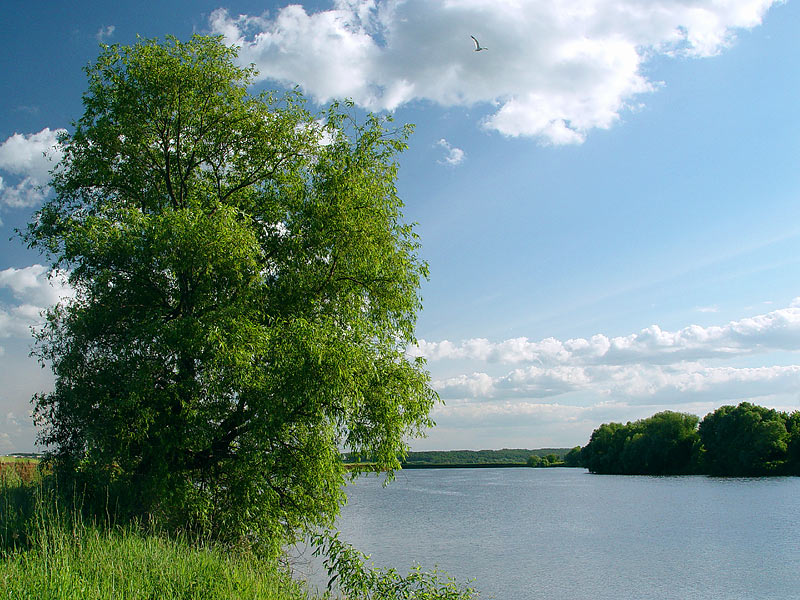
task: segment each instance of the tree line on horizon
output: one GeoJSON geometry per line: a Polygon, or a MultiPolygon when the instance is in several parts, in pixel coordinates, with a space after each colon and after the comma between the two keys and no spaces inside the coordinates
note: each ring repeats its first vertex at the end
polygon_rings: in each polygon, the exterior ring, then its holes
{"type": "MultiPolygon", "coordinates": [[[[403,468],[450,466],[466,466],[470,465],[485,466],[497,465],[502,466],[580,466],[580,453],[581,447],[570,448],[547,448],[529,449],[513,448],[473,450],[436,450],[410,451],[398,458],[403,468]],[[569,457],[572,464],[567,464],[569,457]]],[[[374,462],[369,455],[345,452],[342,456],[342,461],[346,464],[370,464],[374,462]]]]}
{"type": "Polygon", "coordinates": [[[569,449],[561,448],[519,449],[504,448],[499,450],[457,450],[435,451],[409,451],[403,461],[403,465],[411,465],[420,464],[427,465],[450,464],[525,464],[529,462],[531,457],[544,458],[550,454],[560,461],[569,449]]]}
{"type": "Polygon", "coordinates": [[[581,464],[591,472],[600,474],[663,475],[703,474],[717,476],[800,475],[800,411],[787,413],[745,402],[736,406],[726,405],[706,415],[702,420],[695,415],[670,411],[660,412],[648,418],[626,423],[606,423],[594,430],[588,444],[581,449],[580,456],[581,464]]]}

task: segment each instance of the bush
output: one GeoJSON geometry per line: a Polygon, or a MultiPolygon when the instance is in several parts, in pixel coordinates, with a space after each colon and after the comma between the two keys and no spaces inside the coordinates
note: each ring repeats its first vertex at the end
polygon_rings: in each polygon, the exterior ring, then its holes
{"type": "Polygon", "coordinates": [[[442,572],[435,570],[429,572],[423,571],[419,565],[415,565],[407,575],[403,576],[393,568],[379,569],[367,564],[369,557],[339,539],[338,533],[323,532],[312,537],[312,543],[316,545],[315,556],[325,556],[324,563],[330,578],[327,590],[338,588],[346,597],[361,600],[469,600],[478,598],[477,590],[458,584],[453,578],[442,572]]]}

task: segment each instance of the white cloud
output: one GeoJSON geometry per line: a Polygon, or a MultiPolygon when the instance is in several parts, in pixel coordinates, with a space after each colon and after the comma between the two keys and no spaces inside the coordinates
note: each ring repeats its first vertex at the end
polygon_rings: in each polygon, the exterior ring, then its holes
{"type": "Polygon", "coordinates": [[[0,289],[8,287],[17,303],[12,306],[0,306],[0,338],[16,337],[23,338],[30,336],[30,328],[40,325],[42,321],[41,314],[44,309],[57,303],[62,300],[74,297],[74,292],[67,283],[65,273],[53,272],[42,265],[36,264],[22,269],[10,268],[0,271],[0,289]]]}
{"type": "Polygon", "coordinates": [[[695,309],[699,312],[704,313],[715,313],[719,312],[719,308],[716,306],[708,306],[706,307],[698,307],[695,309]]]}
{"type": "Polygon", "coordinates": [[[671,366],[642,365],[544,368],[534,367],[514,370],[502,376],[493,377],[485,373],[476,373],[435,381],[434,388],[447,401],[454,399],[492,405],[494,401],[517,403],[561,397],[567,398],[570,394],[589,393],[595,398],[612,398],[630,403],[658,404],[667,406],[678,403],[709,401],[730,401],[793,393],[800,388],[800,365],[740,368],[730,367],[710,367],[692,363],[671,366]]]}
{"type": "Polygon", "coordinates": [[[4,181],[0,176],[0,203],[16,208],[35,206],[43,201],[49,192],[49,187],[41,184],[38,180],[30,177],[26,177],[13,186],[7,186],[4,181]]]}
{"type": "Polygon", "coordinates": [[[451,166],[456,166],[460,164],[465,160],[466,156],[465,152],[461,149],[453,146],[443,138],[438,141],[436,145],[443,148],[447,152],[443,159],[437,161],[441,164],[445,164],[451,166]]]}
{"type": "Polygon", "coordinates": [[[108,26],[101,26],[98,30],[95,36],[98,42],[102,42],[105,40],[111,38],[115,30],[115,25],[110,25],[108,26]]]}
{"type": "Polygon", "coordinates": [[[484,398],[493,396],[495,383],[492,377],[484,373],[473,373],[470,375],[462,375],[435,383],[434,386],[440,393],[445,391],[449,393],[451,397],[461,397],[484,398]]]}
{"type": "Polygon", "coordinates": [[[39,326],[42,322],[41,312],[44,308],[28,304],[15,306],[8,309],[0,308],[0,338],[16,337],[17,338],[24,338],[29,336],[31,332],[31,327],[39,326]]]}
{"type": "MultiPolygon", "coordinates": [[[[447,434],[455,436],[459,428],[481,429],[486,439],[500,440],[501,436],[490,431],[513,430],[518,437],[535,432],[539,439],[551,439],[558,445],[582,444],[601,422],[639,419],[666,409],[684,411],[703,416],[720,405],[749,400],[784,410],[797,410],[800,399],[800,364],[783,364],[787,352],[800,352],[800,303],[793,301],[789,307],[711,327],[692,325],[676,331],[666,331],[655,325],[631,335],[614,337],[598,334],[587,338],[531,340],[521,337],[494,342],[479,337],[459,343],[421,341],[408,354],[426,357],[434,374],[433,387],[447,403],[435,411],[434,418],[447,434]],[[437,369],[448,370],[449,376],[436,377],[437,369]],[[459,360],[465,365],[463,374],[458,374],[459,360]],[[736,366],[721,364],[735,358],[736,366]],[[782,359],[772,359],[774,353],[782,353],[782,359]],[[448,367],[436,364],[448,360],[448,367]],[[747,360],[756,364],[743,367],[747,360]]],[[[508,444],[504,441],[494,441],[493,448],[508,444]]]]}
{"type": "Polygon", "coordinates": [[[61,151],[58,146],[57,137],[63,130],[52,130],[45,128],[39,132],[27,135],[16,133],[0,144],[0,172],[17,176],[18,182],[13,185],[7,184],[4,177],[0,177],[0,203],[10,207],[28,207],[38,205],[49,192],[48,184],[50,177],[49,171],[61,160],[61,151]]]}
{"type": "Polygon", "coordinates": [[[338,0],[330,10],[309,13],[300,5],[290,5],[266,16],[232,15],[220,8],[209,17],[212,32],[241,47],[240,56],[243,63],[255,63],[263,78],[300,86],[318,102],[347,96],[370,110],[393,109],[418,98],[446,106],[496,106],[483,125],[509,136],[532,136],[551,144],[581,143],[591,129],[610,127],[625,110],[638,106],[640,96],[660,86],[642,73],[642,64],[655,54],[707,57],[720,52],[731,43],[737,30],[758,26],[767,10],[779,0],[650,0],[586,0],[578,2],[472,0],[460,2],[431,2],[427,0],[338,0]],[[474,33],[489,50],[476,54],[470,35],[474,33]]]}
{"type": "Polygon", "coordinates": [[[780,350],[800,351],[800,307],[794,306],[730,322],[726,325],[705,327],[691,325],[677,331],[664,331],[656,324],[629,336],[609,337],[599,333],[589,338],[576,338],[563,341],[551,337],[536,342],[523,337],[494,342],[481,338],[471,339],[458,344],[446,340],[439,342],[419,341],[417,346],[408,350],[411,356],[423,356],[432,361],[448,359],[465,359],[505,363],[535,363],[545,365],[596,365],[600,364],[619,365],[636,363],[667,364],[683,361],[750,355],[780,350]]]}
{"type": "Polygon", "coordinates": [[[75,294],[66,281],[66,274],[62,272],[53,272],[43,265],[35,264],[28,267],[17,269],[13,267],[0,271],[0,288],[7,287],[12,291],[14,297],[26,303],[47,306],[54,304],[63,298],[72,298],[75,294]]]}

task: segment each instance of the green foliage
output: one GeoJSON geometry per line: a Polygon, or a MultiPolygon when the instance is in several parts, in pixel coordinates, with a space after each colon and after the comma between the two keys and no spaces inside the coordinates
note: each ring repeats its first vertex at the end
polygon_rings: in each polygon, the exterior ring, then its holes
{"type": "Polygon", "coordinates": [[[0,484],[15,485],[34,482],[40,480],[42,473],[39,460],[35,459],[20,457],[10,457],[2,456],[0,459],[0,484]]]}
{"type": "MultiPolygon", "coordinates": [[[[188,599],[226,600],[268,599],[273,600],[310,600],[305,587],[296,581],[272,558],[246,551],[234,551],[183,535],[167,537],[151,527],[133,523],[114,525],[113,509],[101,521],[89,520],[79,511],[80,499],[66,507],[53,488],[54,478],[45,478],[37,484],[10,485],[0,484],[0,596],[11,599],[104,600],[108,598],[181,600],[188,599]]],[[[340,540],[337,534],[326,532],[312,535],[317,555],[323,555],[333,587],[354,600],[467,600],[478,597],[477,592],[437,570],[427,572],[416,566],[404,577],[393,569],[375,569],[366,563],[369,558],[340,540]]]]}
{"type": "Polygon", "coordinates": [[[564,457],[564,462],[565,466],[570,467],[580,467],[584,466],[582,462],[581,453],[581,449],[580,445],[571,449],[564,457]]]}
{"type": "Polygon", "coordinates": [[[255,543],[277,551],[282,539],[332,521],[343,499],[340,448],[371,457],[380,469],[392,471],[407,448],[405,440],[432,425],[428,413],[437,399],[421,360],[410,362],[405,356],[421,301],[417,292],[428,266],[417,257],[418,241],[410,225],[402,223],[402,203],[395,190],[396,154],[405,149],[410,128],[388,129],[388,120],[369,115],[360,124],[351,114],[352,106],[333,105],[323,116],[308,113],[299,94],[250,96],[246,89],[255,71],[235,66],[235,50],[224,46],[219,38],[194,37],[189,41],[139,41],[135,46],[108,46],[89,68],[84,116],[60,139],[65,157],[52,176],[55,198],[40,208],[23,237],[30,246],[50,254],[53,266],[67,272],[77,298],[50,309],[35,352],[54,369],[55,390],[35,396],[35,415],[61,490],[77,489],[90,505],[102,505],[110,491],[132,517],[154,519],[170,528],[208,533],[221,541],[255,543]]]}
{"type": "Polygon", "coordinates": [[[131,526],[113,527],[86,522],[79,513],[65,509],[57,503],[55,495],[44,485],[7,486],[0,484],[0,597],[23,600],[105,600],[112,598],[131,600],[201,600],[239,600],[268,598],[272,600],[307,600],[306,591],[273,561],[248,554],[226,554],[218,548],[197,546],[184,538],[168,539],[131,526]]]}
{"type": "Polygon", "coordinates": [[[537,455],[532,455],[527,459],[526,463],[528,467],[534,467],[534,468],[543,466],[543,463],[545,463],[545,459],[537,455]]]}
{"type": "Polygon", "coordinates": [[[549,453],[548,455],[542,456],[534,454],[529,457],[526,462],[526,466],[535,468],[542,467],[558,467],[569,466],[571,465],[566,465],[565,460],[561,458],[555,453],[549,453]]]}
{"type": "Polygon", "coordinates": [[[800,475],[800,411],[795,411],[787,416],[786,423],[786,428],[789,434],[789,439],[787,444],[786,463],[786,470],[787,474],[800,475]]]}
{"type": "Polygon", "coordinates": [[[580,457],[581,463],[594,473],[669,475],[689,473],[693,468],[693,458],[697,455],[698,440],[697,427],[698,417],[687,414],[665,411],[648,418],[624,425],[617,423],[604,424],[594,431],[588,444],[582,449],[580,457]]]}
{"type": "Polygon", "coordinates": [[[315,555],[324,557],[324,564],[330,578],[328,590],[337,589],[347,598],[362,600],[468,600],[479,597],[474,589],[459,584],[451,577],[439,571],[423,571],[418,564],[404,577],[394,569],[377,569],[366,563],[370,558],[339,539],[338,533],[323,532],[313,535],[312,541],[316,546],[315,555]]]}
{"type": "Polygon", "coordinates": [[[594,473],[638,474],[663,475],[697,473],[724,476],[800,475],[800,411],[788,414],[742,401],[738,406],[723,406],[705,416],[699,424],[696,416],[666,411],[636,422],[624,425],[617,423],[603,424],[593,432],[589,443],[581,449],[580,458],[583,465],[594,473]]]}
{"type": "Polygon", "coordinates": [[[786,414],[742,401],[738,406],[723,406],[706,416],[700,424],[699,433],[704,448],[703,459],[704,470],[713,475],[740,476],[779,474],[787,472],[789,460],[787,453],[791,441],[792,451],[796,452],[797,437],[796,427],[797,417],[795,413],[790,420],[786,414]],[[795,437],[791,440],[793,432],[795,437]]]}

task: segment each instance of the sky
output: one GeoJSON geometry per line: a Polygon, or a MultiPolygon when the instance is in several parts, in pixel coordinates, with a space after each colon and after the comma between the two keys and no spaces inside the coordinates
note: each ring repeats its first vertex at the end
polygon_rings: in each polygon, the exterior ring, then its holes
{"type": "Polygon", "coordinates": [[[800,410],[800,67],[800,0],[346,0],[287,5],[281,2],[164,1],[159,3],[9,2],[0,26],[0,453],[34,451],[36,433],[30,415],[32,394],[52,389],[52,375],[28,355],[42,309],[71,293],[38,254],[26,248],[15,234],[49,195],[48,172],[58,161],[57,133],[82,116],[83,68],[97,57],[100,43],[130,44],[142,38],[215,34],[240,47],[240,61],[255,64],[260,73],[253,90],[300,88],[319,110],[335,99],[351,98],[361,110],[392,114],[396,121],[417,126],[408,149],[400,158],[398,186],[407,221],[415,222],[430,269],[417,326],[418,344],[406,352],[426,357],[433,385],[443,402],[431,413],[437,424],[424,439],[411,440],[412,449],[534,448],[583,446],[601,422],[637,420],[667,409],[703,416],[719,406],[747,401],[787,411],[800,410]],[[471,34],[487,49],[477,53],[471,34]]]}

